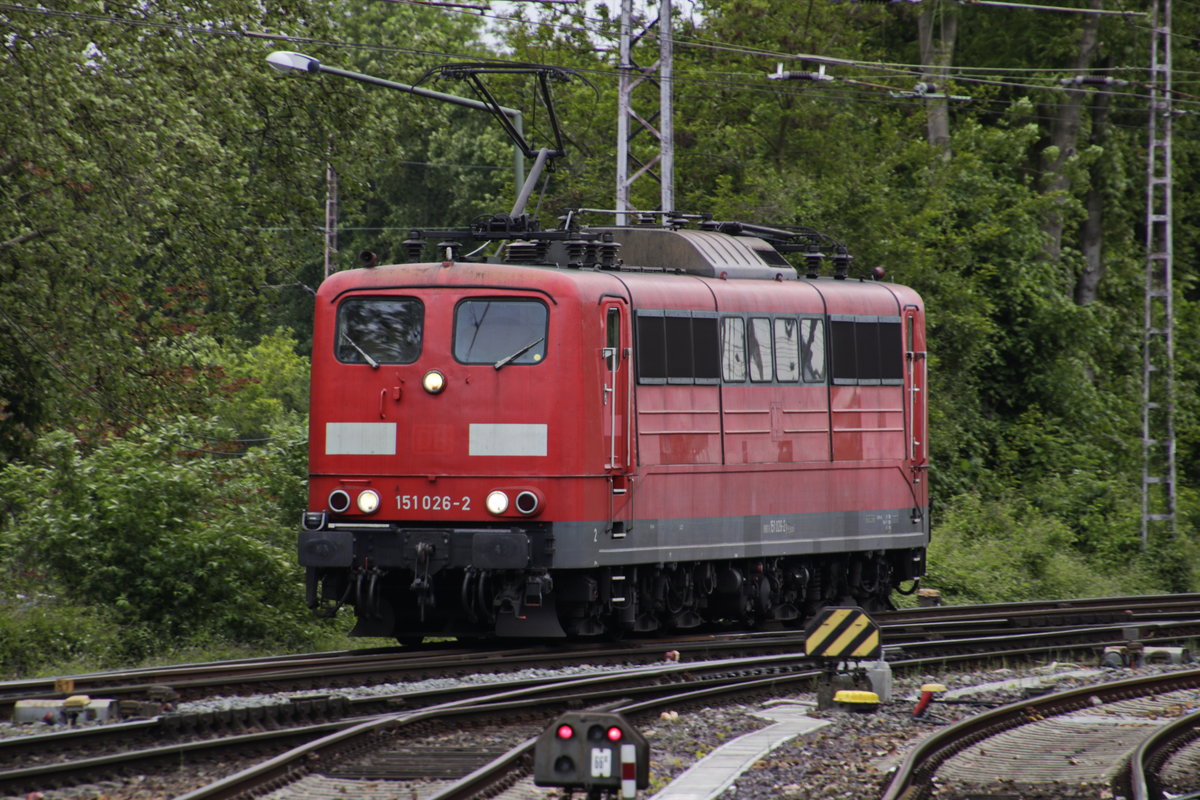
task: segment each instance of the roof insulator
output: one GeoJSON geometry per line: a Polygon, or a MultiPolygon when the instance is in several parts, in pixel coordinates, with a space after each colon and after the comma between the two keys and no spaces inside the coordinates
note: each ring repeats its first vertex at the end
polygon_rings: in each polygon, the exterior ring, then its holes
{"type": "Polygon", "coordinates": [[[821,269],[825,254],[817,250],[813,249],[805,253],[805,260],[807,269],[806,276],[809,279],[815,279],[820,277],[821,269]]]}
{"type": "Polygon", "coordinates": [[[845,280],[848,275],[852,258],[844,249],[840,248],[834,256],[834,278],[838,280],[845,280]]]}
{"type": "Polygon", "coordinates": [[[403,246],[405,250],[408,263],[415,263],[420,262],[422,251],[426,243],[424,239],[420,238],[419,232],[413,231],[408,239],[403,242],[403,246]]]}

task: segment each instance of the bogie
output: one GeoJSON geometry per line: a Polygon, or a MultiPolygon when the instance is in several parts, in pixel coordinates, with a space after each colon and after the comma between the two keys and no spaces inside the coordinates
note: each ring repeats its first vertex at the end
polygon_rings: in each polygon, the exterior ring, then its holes
{"type": "Polygon", "coordinates": [[[643,634],[670,634],[705,628],[758,628],[774,624],[798,626],[826,605],[857,605],[869,611],[890,608],[889,596],[894,587],[892,561],[906,555],[880,552],[863,555],[688,563],[566,571],[492,572],[471,568],[440,573],[430,586],[414,589],[414,574],[406,571],[353,570],[326,576],[322,594],[354,607],[358,622],[354,634],[417,641],[432,634],[484,638],[508,629],[521,636],[621,637],[643,634]]]}

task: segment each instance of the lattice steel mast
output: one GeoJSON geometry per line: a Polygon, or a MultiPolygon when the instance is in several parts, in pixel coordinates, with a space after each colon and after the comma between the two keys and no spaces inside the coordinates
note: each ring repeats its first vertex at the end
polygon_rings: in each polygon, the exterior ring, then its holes
{"type": "Polygon", "coordinates": [[[622,0],[620,24],[616,188],[617,225],[628,224],[627,212],[636,210],[630,203],[630,189],[633,183],[646,174],[660,182],[660,210],[666,212],[674,211],[674,153],[672,81],[673,82],[672,0],[660,0],[658,20],[647,23],[637,34],[633,35],[632,0],[622,0]],[[660,57],[648,67],[642,67],[633,60],[633,49],[657,25],[660,57]],[[641,114],[633,108],[633,92],[644,82],[659,88],[658,112],[641,114]],[[636,154],[631,146],[636,137],[643,131],[659,142],[659,152],[643,159],[636,154]]]}
{"type": "Polygon", "coordinates": [[[1147,188],[1145,233],[1146,243],[1143,343],[1142,453],[1143,457],[1141,536],[1143,550],[1147,548],[1154,533],[1165,533],[1173,536],[1176,528],[1176,456],[1173,312],[1172,165],[1171,15],[1170,0],[1154,0],[1151,15],[1150,109],[1148,127],[1147,188]]]}

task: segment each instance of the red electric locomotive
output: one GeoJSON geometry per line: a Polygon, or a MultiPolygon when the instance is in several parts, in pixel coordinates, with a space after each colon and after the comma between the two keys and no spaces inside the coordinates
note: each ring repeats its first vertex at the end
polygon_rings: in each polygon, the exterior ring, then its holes
{"type": "Polygon", "coordinates": [[[470,260],[455,241],[439,244],[437,261],[363,267],[331,275],[317,295],[312,360],[310,503],[298,541],[310,605],[324,611],[345,604],[357,612],[356,634],[413,640],[427,635],[574,636],[685,629],[708,623],[801,622],[821,605],[850,602],[869,608],[886,607],[891,591],[923,575],[928,529],[925,349],[923,302],[913,290],[892,283],[848,278],[844,249],[834,253],[835,275],[818,278],[814,233],[674,218],[626,227],[585,227],[570,221],[562,231],[543,231],[502,217],[476,225],[475,238],[504,240],[487,260],[470,260]],[[807,252],[808,277],[800,275],[780,252],[807,252]]]}
{"type": "Polygon", "coordinates": [[[317,294],[312,358],[309,505],[297,543],[310,605],[324,614],[346,604],[357,612],[356,634],[414,640],[429,635],[561,637],[686,629],[710,623],[800,622],[822,605],[851,602],[871,609],[887,605],[891,591],[922,576],[928,533],[924,316],[920,297],[904,286],[849,278],[846,250],[814,232],[660,215],[644,226],[587,227],[572,213],[561,230],[543,231],[523,210],[548,160],[562,154],[562,137],[550,102],[549,81],[569,78],[567,71],[541,66],[455,65],[440,72],[470,82],[482,103],[328,68],[308,56],[277,52],[268,59],[278,68],[338,74],[451,102],[489,109],[533,166],[510,214],[479,219],[469,231],[443,233],[433,261],[419,233],[409,241],[409,263],[348,270],[327,278],[317,294]],[[556,146],[534,150],[480,79],[490,73],[534,75],[556,146]],[[800,253],[807,270],[802,278],[783,253],[800,253]],[[826,254],[833,256],[834,276],[817,277],[826,254]],[[467,240],[484,246],[463,254],[467,240]]]}

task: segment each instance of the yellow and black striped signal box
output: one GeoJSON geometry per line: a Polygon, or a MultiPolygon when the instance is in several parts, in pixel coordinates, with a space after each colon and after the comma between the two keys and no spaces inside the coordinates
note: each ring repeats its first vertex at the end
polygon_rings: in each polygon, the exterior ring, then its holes
{"type": "Polygon", "coordinates": [[[807,657],[846,660],[862,660],[879,658],[882,648],[879,628],[866,612],[857,607],[830,607],[821,611],[806,630],[805,650],[807,657]]]}

